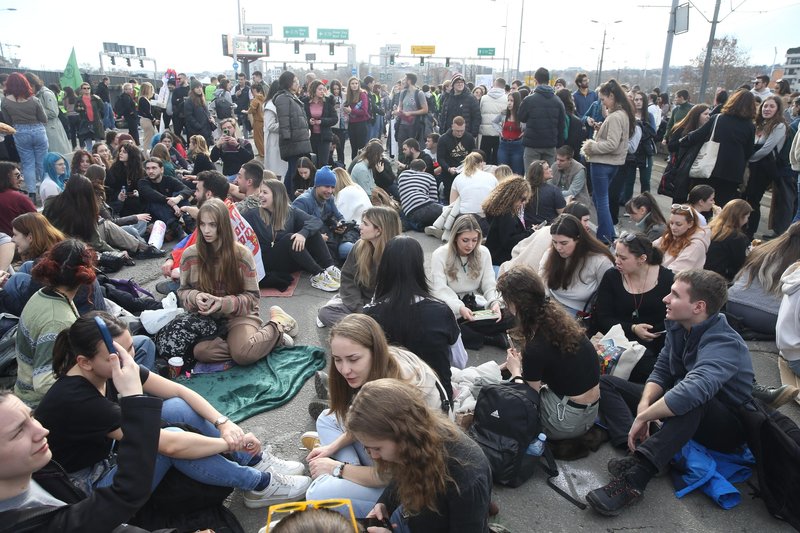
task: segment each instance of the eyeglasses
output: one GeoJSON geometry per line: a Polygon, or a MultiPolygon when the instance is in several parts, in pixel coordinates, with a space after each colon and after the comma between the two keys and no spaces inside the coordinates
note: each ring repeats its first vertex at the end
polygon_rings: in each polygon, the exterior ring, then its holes
{"type": "Polygon", "coordinates": [[[682,211],[691,212],[692,209],[691,206],[683,204],[672,204],[671,206],[671,210],[678,210],[682,211]]]}
{"type": "Polygon", "coordinates": [[[268,511],[267,524],[268,531],[273,519],[273,514],[278,515],[282,513],[288,514],[305,511],[310,507],[314,509],[334,509],[338,507],[346,507],[347,511],[346,519],[349,514],[349,519],[354,528],[353,531],[357,533],[359,530],[350,499],[327,499],[325,500],[314,500],[284,503],[270,506],[268,511]]]}

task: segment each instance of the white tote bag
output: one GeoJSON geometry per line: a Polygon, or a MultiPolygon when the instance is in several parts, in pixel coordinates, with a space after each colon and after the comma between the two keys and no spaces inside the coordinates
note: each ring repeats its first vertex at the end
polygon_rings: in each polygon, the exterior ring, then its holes
{"type": "Polygon", "coordinates": [[[709,140],[702,145],[694,161],[691,166],[689,173],[689,178],[702,179],[709,179],[716,164],[719,148],[719,143],[713,140],[718,117],[714,118],[714,123],[709,140]]]}

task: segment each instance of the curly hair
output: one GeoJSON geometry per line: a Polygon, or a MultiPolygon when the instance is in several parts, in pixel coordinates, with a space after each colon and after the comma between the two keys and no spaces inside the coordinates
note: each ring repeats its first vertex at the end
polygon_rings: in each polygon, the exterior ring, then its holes
{"type": "Polygon", "coordinates": [[[506,303],[516,316],[516,327],[512,332],[512,336],[522,339],[527,344],[538,334],[564,354],[574,354],[578,350],[584,331],[576,320],[558,303],[547,296],[547,291],[543,281],[533,269],[526,265],[515,265],[500,276],[497,282],[497,289],[506,303]]]}
{"type": "Polygon", "coordinates": [[[31,271],[32,278],[48,287],[63,287],[71,289],[76,289],[83,285],[92,285],[96,278],[95,268],[96,262],[96,253],[93,248],[77,239],[67,239],[58,243],[48,250],[31,271]]]}
{"type": "Polygon", "coordinates": [[[683,205],[671,209],[671,215],[678,215],[683,216],[687,223],[693,224],[685,233],[678,237],[673,236],[670,226],[667,228],[661,239],[660,248],[664,253],[677,257],[684,248],[689,245],[692,236],[697,232],[703,230],[700,225],[698,214],[692,206],[683,205]]]}
{"type": "Polygon", "coordinates": [[[483,203],[482,208],[486,216],[496,217],[515,212],[515,204],[521,200],[526,203],[530,198],[531,194],[531,188],[528,182],[522,177],[516,176],[507,179],[499,183],[492,191],[483,203]]]}
{"type": "Polygon", "coordinates": [[[399,500],[407,511],[417,514],[425,508],[438,513],[436,502],[445,492],[448,484],[454,482],[447,469],[448,453],[454,443],[461,438],[459,429],[440,412],[429,409],[417,387],[392,379],[380,379],[364,384],[348,412],[345,424],[348,432],[358,439],[373,439],[394,441],[397,445],[397,456],[393,462],[376,459],[376,468],[382,479],[392,479],[395,484],[399,500]]]}
{"type": "MultiPolygon", "coordinates": [[[[383,331],[375,319],[365,314],[349,314],[331,329],[329,343],[336,337],[343,337],[369,350],[371,354],[371,366],[367,382],[383,378],[389,378],[402,379],[400,368],[389,350],[389,346],[383,331]]],[[[330,356],[329,383],[330,411],[341,421],[345,419],[348,408],[358,391],[354,390],[336,368],[333,356],[330,356]]]]}

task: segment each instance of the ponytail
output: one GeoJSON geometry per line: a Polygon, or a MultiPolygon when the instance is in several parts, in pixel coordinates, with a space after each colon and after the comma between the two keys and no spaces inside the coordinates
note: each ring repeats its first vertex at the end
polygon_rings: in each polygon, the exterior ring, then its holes
{"type": "Polygon", "coordinates": [[[95,316],[103,319],[112,337],[115,338],[123,334],[127,329],[125,322],[105,312],[94,311],[80,317],[68,328],[61,331],[56,338],[53,350],[53,359],[52,368],[58,378],[63,377],[77,362],[77,357],[81,355],[91,360],[96,356],[103,339],[99,329],[94,320],[95,316]]]}
{"type": "Polygon", "coordinates": [[[53,349],[53,357],[52,368],[57,378],[63,377],[71,367],[75,365],[77,356],[73,351],[69,338],[69,328],[61,331],[56,338],[53,349]]]}

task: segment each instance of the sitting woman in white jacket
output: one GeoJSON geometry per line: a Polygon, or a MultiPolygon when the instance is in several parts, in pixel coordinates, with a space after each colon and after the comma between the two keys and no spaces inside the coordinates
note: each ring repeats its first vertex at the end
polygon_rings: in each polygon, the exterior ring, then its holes
{"type": "Polygon", "coordinates": [[[362,314],[350,314],[331,329],[330,343],[331,351],[328,387],[330,409],[322,412],[316,422],[317,433],[309,432],[303,435],[303,442],[318,438],[319,446],[313,448],[307,458],[313,480],[305,495],[310,501],[332,498],[350,498],[356,516],[366,516],[383,492],[387,482],[380,478],[371,458],[362,445],[346,432],[344,423],[347,412],[355,396],[365,383],[383,378],[397,379],[418,387],[430,409],[441,409],[446,406],[447,396],[434,371],[418,357],[409,351],[389,345],[379,324],[372,317],[362,314]]]}
{"type": "Polygon", "coordinates": [[[552,243],[550,248],[545,253],[539,265],[539,274],[547,287],[550,296],[560,303],[571,314],[575,316],[584,311],[587,304],[595,293],[606,271],[613,267],[613,257],[606,246],[588,232],[578,218],[572,215],[562,214],[554,220],[550,228],[552,243]]]}

